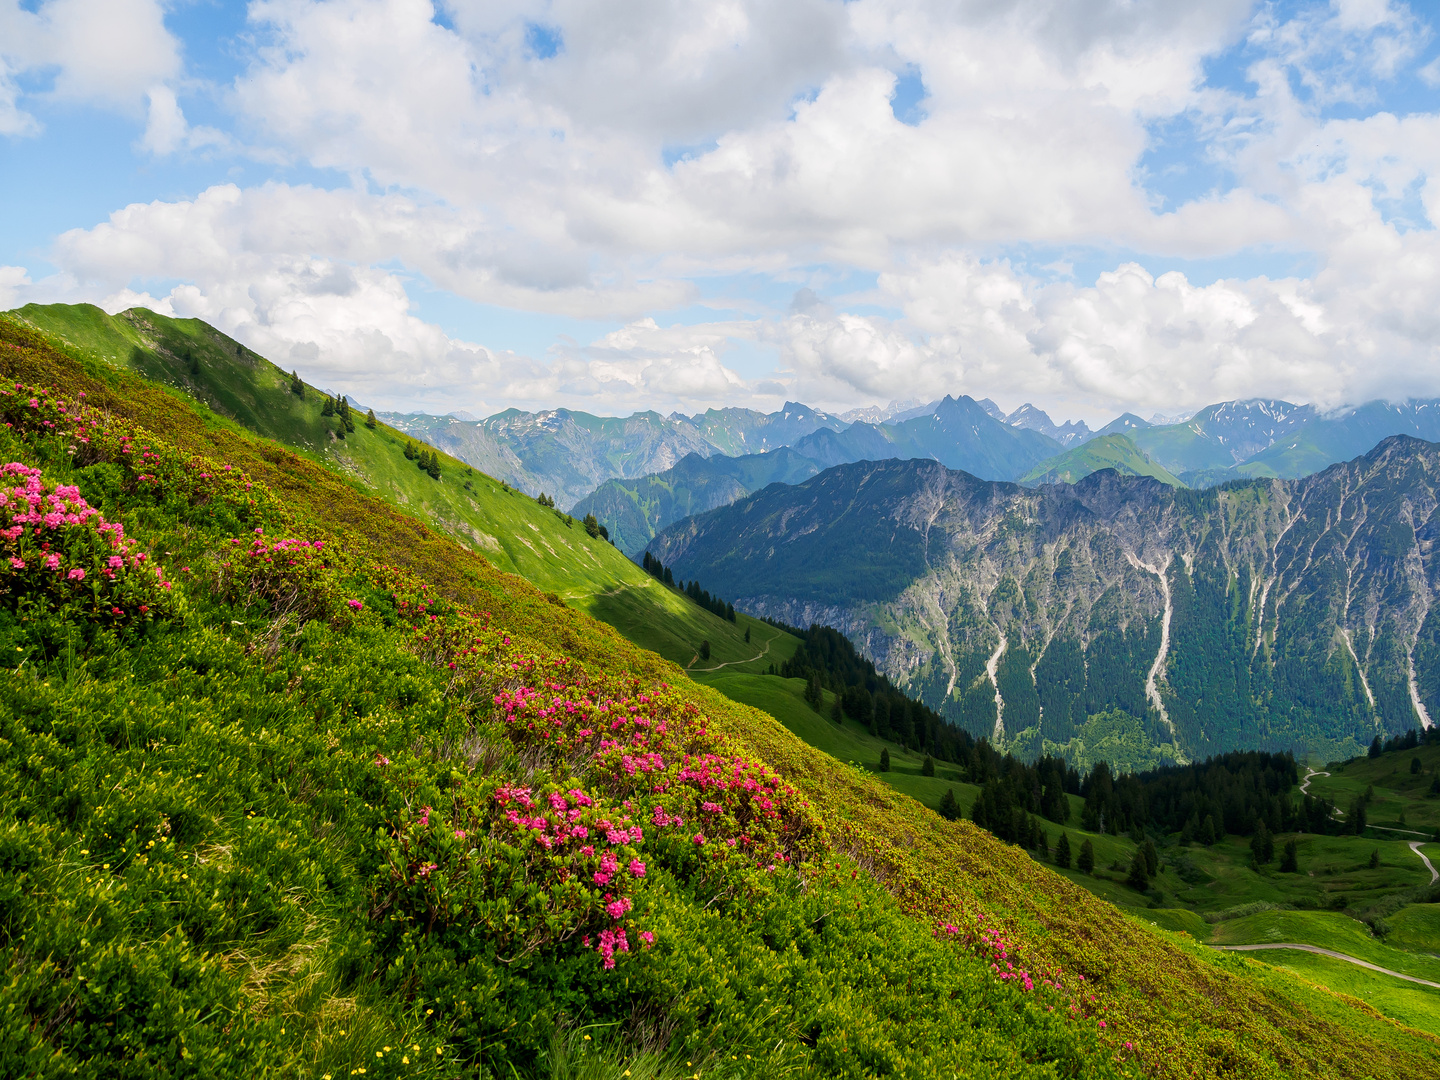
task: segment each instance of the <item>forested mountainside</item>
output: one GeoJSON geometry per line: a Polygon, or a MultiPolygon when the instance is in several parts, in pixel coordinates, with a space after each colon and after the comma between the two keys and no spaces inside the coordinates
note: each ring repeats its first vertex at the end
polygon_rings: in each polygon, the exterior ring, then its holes
{"type": "Polygon", "coordinates": [[[727,505],[771,483],[795,484],[822,471],[817,463],[786,446],[767,453],[737,457],[688,455],[668,470],[635,479],[610,480],[579,501],[572,510],[578,516],[593,514],[605,524],[618,548],[637,557],[657,531],[682,518],[727,505]]]}
{"type": "Polygon", "coordinates": [[[665,471],[690,454],[734,456],[761,453],[790,444],[815,431],[844,428],[845,424],[835,417],[789,401],[780,410],[768,414],[741,408],[714,409],[692,416],[643,412],[625,418],[601,417],[566,409],[532,413],[512,408],[480,421],[422,414],[382,413],[383,420],[535,496],[544,491],[566,509],[611,478],[634,478],[665,471]]]}
{"type": "Polygon", "coordinates": [[[1240,957],[1218,954],[1131,917],[970,824],[947,822],[868,775],[804,744],[764,714],[735,703],[293,449],[256,436],[117,363],[63,350],[16,321],[0,320],[4,571],[0,583],[0,954],[0,1075],[496,1077],[932,1077],[944,1075],[1134,1077],[1440,1076],[1438,1043],[1350,1000],[1240,957]]]}
{"type": "Polygon", "coordinates": [[[1075,484],[1027,488],[977,479],[932,462],[890,461],[840,466],[795,487],[772,486],[733,505],[677,524],[657,537],[649,549],[678,575],[700,577],[743,610],[799,625],[821,622],[844,630],[892,681],[969,729],[1034,754],[1082,738],[1091,719],[1118,709],[1133,719],[1134,737],[1169,746],[1182,759],[1238,748],[1312,748],[1334,758],[1356,752],[1379,734],[1426,726],[1440,711],[1440,618],[1434,545],[1440,446],[1403,436],[1388,439],[1364,457],[1300,480],[1246,481],[1196,493],[1103,470],[1075,484]]]}

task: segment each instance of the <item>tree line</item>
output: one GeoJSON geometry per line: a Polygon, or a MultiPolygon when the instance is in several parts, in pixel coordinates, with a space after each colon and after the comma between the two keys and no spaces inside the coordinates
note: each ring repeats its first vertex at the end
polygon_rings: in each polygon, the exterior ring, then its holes
{"type": "Polygon", "coordinates": [[[732,604],[702,588],[697,580],[682,581],[677,585],[672,571],[647,551],[643,555],[641,564],[643,569],[665,585],[678,589],[703,608],[732,623],[736,622],[735,610],[732,604]]]}

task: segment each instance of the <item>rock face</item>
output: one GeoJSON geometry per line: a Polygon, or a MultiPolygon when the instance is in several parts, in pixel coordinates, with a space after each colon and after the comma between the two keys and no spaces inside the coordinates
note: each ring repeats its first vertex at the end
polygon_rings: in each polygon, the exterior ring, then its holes
{"type": "Polygon", "coordinates": [[[890,678],[977,734],[997,734],[1022,751],[1067,743],[1090,716],[1118,708],[1142,720],[1147,738],[1189,758],[1239,747],[1354,751],[1380,733],[1400,732],[1440,715],[1440,615],[1432,615],[1440,566],[1435,561],[1440,446],[1404,436],[1387,439],[1365,456],[1301,480],[1254,480],[1203,491],[1176,490],[1149,478],[1098,472],[1073,485],[1020,486],[983,480],[925,461],[864,462],[836,467],[794,487],[772,486],[725,508],[677,523],[657,536],[648,549],[683,578],[695,578],[742,609],[795,624],[828,623],[848,634],[890,678]]]}

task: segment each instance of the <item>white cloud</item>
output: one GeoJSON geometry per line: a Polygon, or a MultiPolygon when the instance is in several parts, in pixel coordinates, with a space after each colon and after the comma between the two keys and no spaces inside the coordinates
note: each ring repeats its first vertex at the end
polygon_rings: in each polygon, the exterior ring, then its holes
{"type": "Polygon", "coordinates": [[[46,0],[32,11],[21,6],[19,0],[0,0],[0,134],[32,135],[40,129],[34,118],[23,110],[15,80],[17,76],[50,77],[50,86],[41,95],[52,100],[93,104],[136,114],[141,110],[145,96],[156,85],[179,76],[182,67],[179,42],[164,26],[164,9],[159,0],[46,0]]]}
{"type": "Polygon", "coordinates": [[[135,204],[55,242],[56,279],[11,289],[128,303],[140,295],[216,322],[262,351],[381,401],[387,393],[469,407],[586,402],[592,410],[752,401],[779,390],[832,407],[960,390],[1085,410],[1170,410],[1231,396],[1275,393],[1335,404],[1373,393],[1438,392],[1435,306],[1440,118],[1394,115],[1368,106],[1419,55],[1431,32],[1409,7],[1390,0],[1336,0],[1283,18],[1246,0],[1184,5],[1165,0],[794,0],[645,0],[604,6],[578,0],[450,0],[440,21],[428,0],[257,0],[248,8],[256,46],[227,100],[239,126],[226,134],[190,126],[181,103],[179,53],[153,0],[50,0],[31,15],[9,0],[0,18],[0,132],[33,130],[13,75],[58,65],[53,95],[147,111],[139,148],[153,155],[244,146],[353,177],[351,188],[217,184],[188,199],[135,204]],[[560,344],[542,362],[456,341],[414,316],[404,290],[412,274],[470,301],[625,324],[589,345],[560,344]],[[663,314],[699,302],[698,276],[725,273],[780,281],[857,272],[879,281],[848,310],[814,305],[739,321],[666,327],[663,314]],[[1104,251],[1192,259],[1274,253],[1308,256],[1317,269],[1307,280],[1228,279],[1201,286],[1114,253],[1099,280],[1048,282],[1028,276],[1005,252],[1039,252],[1038,262],[1093,266],[1104,251]],[[1143,163],[1160,121],[1193,124],[1196,154],[1222,178],[1164,213],[1143,163]],[[763,391],[726,359],[736,341],[779,350],[782,365],[763,391]],[[1207,86],[1206,61],[1242,40],[1250,66],[1244,88],[1207,86]],[[898,72],[918,72],[928,95],[920,123],[901,124],[890,108],[898,72]],[[120,57],[95,54],[107,27],[128,47],[120,57]],[[1334,102],[1363,107],[1360,120],[1325,120],[1334,102]],[[536,55],[537,27],[556,52],[536,55]]]}

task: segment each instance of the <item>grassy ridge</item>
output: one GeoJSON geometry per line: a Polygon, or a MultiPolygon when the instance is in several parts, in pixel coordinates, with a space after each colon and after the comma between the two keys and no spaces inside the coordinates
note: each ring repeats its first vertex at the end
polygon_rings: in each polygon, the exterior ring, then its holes
{"type": "MultiPolygon", "coordinates": [[[[479,554],[498,569],[518,575],[612,625],[647,648],[684,666],[704,639],[722,661],[752,656],[743,639],[744,626],[727,623],[672,590],[665,590],[613,546],[588,537],[579,524],[443,453],[441,479],[433,480],[403,455],[408,436],[382,423],[373,432],[360,424],[346,438],[334,438],[338,423],[321,415],[323,392],[308,386],[303,397],[290,393],[291,375],[198,319],[174,319],[140,308],[113,317],[91,305],[29,305],[9,315],[69,351],[94,379],[91,392],[104,394],[106,371],[117,369],[143,376],[146,392],[138,402],[104,399],[115,414],[144,422],[150,414],[179,425],[180,444],[197,451],[231,445],[226,436],[251,431],[291,448],[293,456],[283,463],[296,472],[291,485],[315,480],[317,474],[299,463],[315,464],[479,554]],[[193,400],[205,406],[198,415],[188,405],[193,400]]],[[[777,651],[789,656],[794,639],[777,651]]]]}
{"type": "MultiPolygon", "coordinates": [[[[1084,975],[1107,1019],[1112,1047],[1132,1039],[1145,1069],[1156,1075],[1440,1075],[1437,1045],[1288,980],[1251,977],[1257,966],[1169,938],[1132,919],[966,823],[944,823],[923,806],[805,744],[767,716],[679,678],[679,669],[580,614],[557,607],[532,588],[305,460],[198,415],[178,401],[118,372],[87,371],[72,359],[7,330],[13,347],[0,351],[7,374],[38,372],[43,381],[90,389],[98,400],[144,416],[151,430],[249,469],[274,486],[280,503],[296,508],[296,523],[331,537],[360,560],[396,563],[435,583],[438,592],[482,611],[536,650],[571,656],[597,670],[671,682],[735,746],[770,763],[801,790],[826,828],[828,851],[850,854],[925,929],[944,919],[972,925],[980,915],[1002,928],[1026,964],[1084,975]]],[[[337,673],[332,683],[346,714],[360,718],[344,695],[370,691],[337,673]]],[[[353,735],[361,758],[383,728],[360,724],[353,735]]],[[[399,727],[390,739],[409,740],[415,732],[399,727]]],[[[273,685],[284,686],[288,670],[276,670],[273,685]]]]}
{"type": "Polygon", "coordinates": [[[1021,478],[1020,483],[1033,484],[1074,483],[1100,469],[1111,468],[1123,475],[1150,476],[1174,487],[1185,487],[1183,483],[1169,471],[1154,461],[1125,434],[1113,434],[1097,438],[1040,463],[1021,478]]]}

